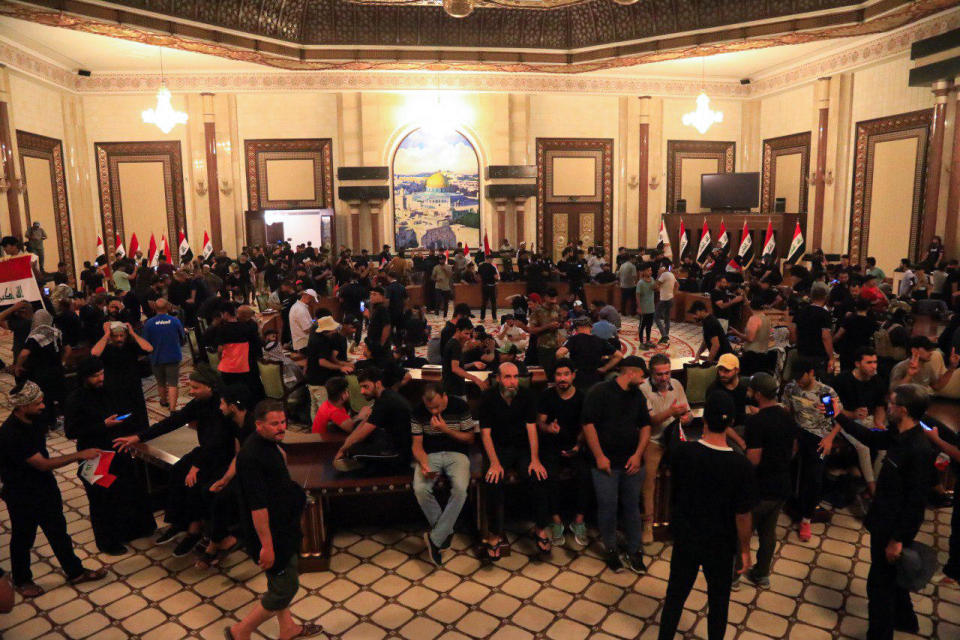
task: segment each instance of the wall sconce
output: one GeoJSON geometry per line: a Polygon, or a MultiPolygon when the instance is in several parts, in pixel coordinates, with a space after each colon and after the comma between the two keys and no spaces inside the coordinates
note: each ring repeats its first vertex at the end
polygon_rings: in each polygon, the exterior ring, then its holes
{"type": "Polygon", "coordinates": [[[198,196],[202,196],[207,195],[208,191],[205,180],[195,180],[195,190],[198,196]]]}
{"type": "Polygon", "coordinates": [[[832,170],[828,170],[824,179],[824,181],[827,186],[832,185],[834,181],[833,174],[832,170]]]}
{"type": "Polygon", "coordinates": [[[649,184],[649,188],[652,190],[656,190],[659,186],[660,184],[658,175],[654,175],[650,180],[649,184]]]}
{"type": "MultiPolygon", "coordinates": [[[[828,186],[833,184],[834,180],[832,170],[828,170],[824,175],[822,179],[824,184],[828,186]]],[[[819,173],[813,172],[815,173],[811,173],[808,179],[808,184],[815,185],[819,177],[819,173]]]]}
{"type": "Polygon", "coordinates": [[[0,193],[6,193],[10,188],[10,184],[8,180],[4,175],[0,175],[0,193]]]}
{"type": "Polygon", "coordinates": [[[11,187],[14,191],[22,193],[26,190],[27,184],[25,178],[14,178],[12,182],[11,187]]]}
{"type": "Polygon", "coordinates": [[[639,180],[637,175],[631,175],[627,182],[627,186],[631,189],[636,189],[639,184],[639,180]]]}
{"type": "Polygon", "coordinates": [[[232,192],[232,186],[230,182],[226,179],[221,179],[219,188],[221,193],[225,195],[230,195],[232,192]]]}

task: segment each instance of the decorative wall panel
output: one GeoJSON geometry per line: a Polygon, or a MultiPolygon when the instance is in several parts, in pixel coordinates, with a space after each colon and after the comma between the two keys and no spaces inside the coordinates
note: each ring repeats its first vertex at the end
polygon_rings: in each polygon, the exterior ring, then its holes
{"type": "Polygon", "coordinates": [[[800,154],[800,174],[801,178],[798,197],[798,212],[806,212],[808,199],[808,183],[806,178],[810,173],[810,162],[811,132],[807,132],[764,140],[763,147],[761,201],[761,213],[771,213],[774,209],[774,203],[776,196],[776,177],[777,159],[782,156],[800,154]]]}
{"type": "Polygon", "coordinates": [[[718,173],[727,173],[735,171],[736,142],[709,141],[669,140],[667,144],[666,207],[668,212],[676,211],[676,202],[682,192],[683,180],[683,159],[717,159],[718,173]]]}
{"type": "MultiPolygon", "coordinates": [[[[260,139],[245,141],[245,158],[248,195],[248,209],[253,210],[276,209],[318,209],[334,207],[332,144],[330,139],[260,139]],[[313,196],[309,198],[309,191],[303,191],[298,195],[304,199],[271,199],[270,191],[268,164],[279,162],[280,166],[286,161],[299,161],[296,165],[301,166],[307,161],[313,162],[313,196]]],[[[291,193],[288,189],[289,185],[279,190],[281,196],[291,193]]]]}

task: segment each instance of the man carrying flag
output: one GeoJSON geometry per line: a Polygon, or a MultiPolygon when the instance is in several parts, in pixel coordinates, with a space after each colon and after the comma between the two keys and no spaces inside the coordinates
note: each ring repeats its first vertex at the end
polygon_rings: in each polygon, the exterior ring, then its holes
{"type": "Polygon", "coordinates": [[[704,222],[696,260],[699,263],[703,264],[710,255],[712,241],[711,240],[711,236],[707,221],[705,219],[704,222]]]}
{"type": "Polygon", "coordinates": [[[179,249],[180,263],[181,265],[189,263],[193,260],[193,254],[185,233],[181,230],[179,233],[179,249]]]}
{"type": "Polygon", "coordinates": [[[679,239],[679,250],[678,259],[682,261],[688,248],[688,239],[683,220],[682,219],[680,224],[679,239]]]}
{"type": "Polygon", "coordinates": [[[668,233],[666,232],[663,220],[662,219],[658,236],[657,252],[663,254],[668,259],[672,260],[673,256],[672,249],[668,233]]]}
{"type": "Polygon", "coordinates": [[[115,235],[116,248],[115,246],[115,254],[118,259],[124,258],[126,255],[121,235],[117,232],[115,235]]]}
{"type": "Polygon", "coordinates": [[[764,260],[768,259],[768,256],[775,257],[775,253],[776,245],[772,225],[772,220],[768,219],[768,226],[766,232],[763,249],[762,250],[761,259],[764,260]]]}
{"type": "Polygon", "coordinates": [[[747,222],[745,219],[741,236],[741,242],[737,252],[737,261],[741,268],[747,268],[753,260],[753,253],[752,238],[749,231],[747,222]]]}
{"type": "Polygon", "coordinates": [[[795,229],[787,257],[787,262],[790,264],[795,264],[804,253],[805,249],[805,243],[799,223],[799,221],[797,221],[795,229]]]}
{"type": "Polygon", "coordinates": [[[158,265],[159,259],[159,254],[157,245],[154,234],[151,233],[148,250],[148,266],[155,269],[158,265]]]}
{"type": "Polygon", "coordinates": [[[206,261],[213,253],[214,249],[211,241],[206,230],[204,231],[203,246],[201,252],[201,256],[202,260],[206,261]]]}

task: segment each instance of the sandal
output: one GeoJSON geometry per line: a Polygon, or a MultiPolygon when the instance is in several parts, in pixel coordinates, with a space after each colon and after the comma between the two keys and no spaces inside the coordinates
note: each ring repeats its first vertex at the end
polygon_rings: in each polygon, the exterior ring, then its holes
{"type": "Polygon", "coordinates": [[[45,590],[34,582],[29,582],[22,585],[16,586],[13,588],[24,598],[35,598],[45,593],[45,590]]]}
{"type": "Polygon", "coordinates": [[[501,540],[494,544],[484,541],[482,544],[485,550],[486,559],[490,561],[495,562],[501,559],[501,540]]]}
{"type": "Polygon", "coordinates": [[[73,585],[101,580],[107,575],[106,569],[102,568],[94,570],[86,570],[80,575],[74,578],[68,579],[69,584],[73,585]]]}
{"type": "Polygon", "coordinates": [[[549,537],[541,537],[538,533],[535,536],[537,546],[539,551],[542,555],[546,555],[551,553],[552,549],[552,545],[551,541],[549,537]]]}
{"type": "Polygon", "coordinates": [[[308,638],[316,636],[322,633],[322,629],[319,625],[303,622],[301,625],[301,631],[297,634],[291,637],[290,640],[293,640],[297,638],[308,638]]]}
{"type": "Polygon", "coordinates": [[[217,551],[210,553],[205,550],[199,553],[199,557],[194,566],[198,569],[209,569],[218,564],[220,557],[220,553],[217,551]]]}

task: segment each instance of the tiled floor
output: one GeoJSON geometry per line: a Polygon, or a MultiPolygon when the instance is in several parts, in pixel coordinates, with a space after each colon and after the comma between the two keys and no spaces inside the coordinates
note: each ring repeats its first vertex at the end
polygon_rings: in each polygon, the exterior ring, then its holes
{"type": "MultiPolygon", "coordinates": [[[[604,569],[596,542],[586,550],[556,549],[546,562],[530,559],[535,547],[525,534],[528,523],[512,523],[513,554],[495,566],[482,566],[472,554],[470,538],[458,533],[441,570],[425,562],[418,514],[411,514],[410,524],[391,523],[390,528],[341,531],[334,539],[336,550],[330,572],[305,574],[293,608],[295,615],[321,623],[330,637],[349,639],[403,638],[407,640],[494,638],[500,640],[656,637],[672,547],[659,543],[647,546],[649,575],[639,578],[631,573],[612,574],[604,569]]],[[[135,541],[136,550],[121,558],[98,557],[87,517],[87,501],[73,466],[57,471],[70,530],[79,552],[93,566],[108,565],[109,579],[77,588],[66,586],[41,533],[34,551],[36,580],[49,591],[40,598],[19,604],[0,620],[4,640],[91,638],[96,640],[205,638],[219,640],[224,626],[248,611],[266,584],[261,571],[241,552],[232,553],[217,570],[202,571],[193,568],[191,558],[172,558],[172,546],[155,547],[150,539],[135,541]]],[[[782,516],[771,588],[763,591],[747,586],[732,596],[728,639],[787,638],[799,640],[864,637],[866,628],[865,580],[869,566],[868,536],[850,513],[839,511],[829,526],[815,525],[811,543],[801,544],[782,516]]],[[[921,619],[921,638],[960,639],[960,590],[932,587],[912,596],[921,619]]],[[[687,638],[705,638],[706,593],[702,577],[688,600],[680,628],[687,638]]],[[[928,511],[920,539],[944,551],[948,545],[950,510],[928,511]]],[[[7,511],[0,507],[0,565],[9,569],[7,511]]],[[[50,439],[51,454],[73,451],[73,443],[54,433],[50,439]]],[[[146,384],[153,411],[157,411],[153,386],[146,384]]],[[[264,627],[265,637],[276,637],[276,624],[264,627]]],[[[0,392],[9,387],[9,376],[0,376],[0,392]]],[[[0,356],[9,349],[9,337],[0,344],[0,356]]],[[[697,335],[692,326],[679,329],[697,335]]]]}

